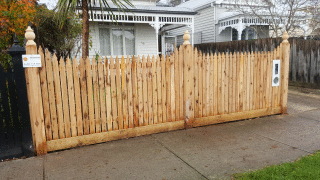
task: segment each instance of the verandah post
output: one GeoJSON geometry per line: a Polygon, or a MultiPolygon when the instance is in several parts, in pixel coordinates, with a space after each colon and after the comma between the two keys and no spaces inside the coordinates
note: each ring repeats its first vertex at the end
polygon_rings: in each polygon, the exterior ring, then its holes
{"type": "Polygon", "coordinates": [[[184,90],[185,116],[185,126],[186,128],[190,128],[192,127],[192,123],[194,119],[194,71],[194,67],[193,48],[189,41],[190,39],[190,35],[188,31],[186,31],[183,37],[184,41],[183,46],[183,59],[184,67],[183,65],[184,77],[184,90]]]}
{"type": "Polygon", "coordinates": [[[287,32],[284,32],[282,38],[283,39],[282,44],[282,54],[281,77],[281,99],[281,112],[282,114],[286,114],[287,113],[287,109],[288,91],[289,71],[290,49],[290,44],[288,40],[289,36],[287,32]]]}
{"type": "MultiPolygon", "coordinates": [[[[30,120],[32,131],[33,142],[34,146],[37,155],[42,155],[47,153],[47,146],[45,132],[44,122],[43,109],[41,92],[40,81],[39,67],[26,67],[25,70],[26,81],[27,87],[27,91],[29,104],[30,120]]],[[[37,49],[35,41],[34,43],[35,35],[33,31],[29,25],[25,34],[25,38],[27,39],[26,48],[26,55],[33,55],[37,54],[37,49]]]]}

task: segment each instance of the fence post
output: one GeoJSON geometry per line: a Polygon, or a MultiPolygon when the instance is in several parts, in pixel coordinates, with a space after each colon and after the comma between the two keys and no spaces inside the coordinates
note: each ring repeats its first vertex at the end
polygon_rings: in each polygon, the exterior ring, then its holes
{"type": "Polygon", "coordinates": [[[290,46],[290,45],[288,40],[289,36],[287,32],[284,32],[282,38],[283,39],[282,44],[282,58],[281,73],[281,112],[282,114],[286,114],[287,112],[287,108],[288,90],[289,70],[290,46]]]}
{"type": "Polygon", "coordinates": [[[185,114],[185,128],[191,128],[194,118],[194,63],[193,52],[193,48],[189,41],[190,39],[190,35],[188,31],[186,31],[183,37],[184,41],[183,46],[183,59],[184,67],[183,65],[184,77],[184,92],[185,114]]]}
{"type": "MultiPolygon", "coordinates": [[[[37,155],[42,155],[47,153],[47,146],[45,132],[44,122],[43,109],[41,92],[40,81],[39,67],[29,67],[25,69],[26,80],[29,106],[30,118],[32,131],[33,141],[34,147],[37,155]]],[[[35,41],[34,43],[35,35],[33,31],[29,25],[25,34],[25,38],[27,39],[26,48],[26,54],[29,55],[33,54],[37,54],[37,49],[35,41]]]]}
{"type": "Polygon", "coordinates": [[[32,155],[34,151],[33,147],[30,147],[31,141],[32,141],[31,136],[30,117],[28,109],[28,102],[27,93],[26,80],[25,76],[24,69],[22,66],[22,55],[26,53],[25,48],[20,46],[18,40],[15,36],[14,41],[14,43],[10,49],[8,50],[8,54],[10,54],[12,58],[13,70],[14,70],[13,79],[14,77],[15,86],[17,94],[17,103],[18,110],[21,115],[21,119],[20,124],[22,127],[22,144],[23,150],[26,155],[32,155]]]}

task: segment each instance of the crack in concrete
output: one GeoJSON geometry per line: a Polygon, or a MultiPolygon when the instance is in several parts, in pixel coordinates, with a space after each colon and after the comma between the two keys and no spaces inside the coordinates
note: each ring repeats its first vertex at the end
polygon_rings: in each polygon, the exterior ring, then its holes
{"type": "Polygon", "coordinates": [[[314,111],[319,111],[320,109],[320,108],[316,108],[318,109],[313,109],[306,111],[301,112],[301,113],[294,114],[292,114],[302,118],[304,118],[308,120],[311,120],[319,122],[320,120],[320,119],[316,119],[307,117],[305,117],[301,114],[304,113],[306,113],[314,111]]]}
{"type": "Polygon", "coordinates": [[[47,157],[43,157],[43,180],[47,179],[46,178],[45,175],[45,158],[47,157]]]}
{"type": "Polygon", "coordinates": [[[298,150],[311,154],[314,152],[310,152],[301,148],[290,145],[285,143],[278,140],[276,140],[272,138],[265,136],[263,136],[263,135],[252,132],[254,134],[267,139],[277,142],[290,147],[294,149],[298,149],[298,150]]]}
{"type": "Polygon", "coordinates": [[[209,178],[207,177],[196,169],[196,168],[191,165],[186,161],[179,156],[172,150],[166,146],[159,140],[155,137],[153,136],[151,136],[154,140],[166,149],[176,157],[179,159],[188,166],[195,171],[200,175],[207,180],[209,180],[209,178]]]}
{"type": "Polygon", "coordinates": [[[299,115],[297,116],[305,119],[314,121],[319,122],[320,122],[320,120],[318,120],[311,118],[306,117],[302,117],[302,114],[300,117],[299,115]]]}

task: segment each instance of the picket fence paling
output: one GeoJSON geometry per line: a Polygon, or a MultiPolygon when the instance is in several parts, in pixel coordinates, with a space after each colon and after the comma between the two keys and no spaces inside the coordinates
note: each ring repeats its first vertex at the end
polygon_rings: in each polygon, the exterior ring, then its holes
{"type": "Polygon", "coordinates": [[[43,58],[43,66],[40,70],[43,101],[46,102],[44,108],[44,113],[46,128],[46,136],[48,141],[53,140],[109,131],[144,126],[166,122],[181,120],[179,113],[176,109],[176,95],[180,86],[179,82],[180,76],[174,76],[175,69],[174,65],[179,66],[179,60],[178,51],[176,51],[176,56],[159,58],[154,56],[126,58],[125,57],[105,59],[101,58],[95,59],[76,59],[58,60],[56,56],[51,56],[47,50],[44,54],[41,50],[39,52],[43,58]]]}
{"type": "MultiPolygon", "coordinates": [[[[184,108],[183,81],[182,63],[181,53],[182,49],[177,50],[170,56],[163,57],[147,56],[127,58],[123,57],[90,59],[76,59],[58,60],[56,56],[51,56],[47,50],[44,54],[41,50],[39,52],[43,58],[43,66],[40,71],[42,94],[44,105],[44,114],[46,129],[46,136],[48,141],[97,133],[131,128],[167,122],[183,120],[183,115],[180,111],[184,108]]],[[[194,60],[191,65],[194,69],[193,81],[194,85],[190,90],[194,92],[194,117],[198,118],[254,110],[280,106],[280,87],[271,87],[272,60],[280,58],[280,47],[273,52],[226,53],[204,54],[196,49],[192,50],[194,60]]]]}
{"type": "Polygon", "coordinates": [[[40,81],[27,84],[30,103],[30,115],[36,149],[38,154],[43,154],[50,151],[103,142],[117,139],[206,125],[243,119],[282,113],[286,113],[289,51],[289,45],[284,37],[284,42],[273,51],[263,52],[209,53],[203,53],[189,45],[184,45],[175,50],[170,56],[143,56],[75,59],[59,59],[54,55],[40,49],[38,52],[41,56],[42,66],[38,72],[33,69],[26,71],[27,82],[38,77],[40,81]],[[280,59],[282,63],[280,73],[281,73],[280,86],[272,87],[272,63],[273,59],[280,59]],[[40,94],[39,98],[35,98],[36,93],[40,94]],[[40,105],[41,109],[34,109],[40,105]]]}

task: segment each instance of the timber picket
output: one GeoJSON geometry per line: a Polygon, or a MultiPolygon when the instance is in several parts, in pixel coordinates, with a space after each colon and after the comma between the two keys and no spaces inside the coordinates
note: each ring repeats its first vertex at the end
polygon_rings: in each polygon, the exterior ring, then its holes
{"type": "Polygon", "coordinates": [[[179,57],[179,53],[178,49],[175,49],[174,53],[175,57],[174,62],[174,74],[175,72],[174,79],[174,83],[175,97],[174,102],[175,100],[175,119],[176,121],[180,120],[180,100],[181,96],[180,91],[180,74],[179,57]]]}
{"type": "Polygon", "coordinates": [[[169,56],[166,56],[165,59],[165,70],[166,74],[165,72],[166,77],[165,75],[166,92],[166,107],[167,121],[172,121],[171,115],[172,117],[171,110],[171,79],[170,60],[169,56]]]}
{"type": "Polygon", "coordinates": [[[219,103],[221,107],[221,114],[225,114],[225,98],[226,86],[225,82],[226,84],[226,78],[225,74],[226,76],[225,68],[226,62],[225,53],[222,53],[221,62],[221,89],[222,89],[221,92],[221,102],[219,103]]]}
{"type": "Polygon", "coordinates": [[[68,94],[66,78],[66,74],[65,63],[63,60],[60,60],[59,67],[60,71],[61,87],[62,98],[63,110],[64,124],[65,130],[65,134],[66,138],[71,137],[70,126],[70,116],[69,111],[68,94]]]}
{"type": "Polygon", "coordinates": [[[207,59],[206,60],[205,63],[206,61],[205,72],[206,76],[205,89],[205,99],[204,103],[206,104],[205,109],[207,116],[210,116],[210,57],[209,59],[208,54],[203,54],[203,58],[207,59]]]}
{"type": "Polygon", "coordinates": [[[152,71],[152,64],[150,56],[147,56],[147,62],[146,66],[147,72],[146,76],[147,80],[147,90],[148,94],[147,98],[148,102],[148,125],[150,125],[154,124],[153,119],[153,92],[152,71]]]}
{"type": "Polygon", "coordinates": [[[243,58],[243,111],[248,111],[247,106],[247,73],[248,69],[247,71],[248,66],[247,59],[247,54],[245,53],[242,54],[243,58]]]}
{"type": "MultiPolygon", "coordinates": [[[[89,58],[87,58],[86,61],[85,65],[86,71],[86,78],[87,90],[88,106],[89,118],[88,122],[89,128],[89,133],[91,134],[95,133],[95,127],[94,110],[93,92],[93,88],[92,79],[93,81],[92,74],[92,68],[91,63],[89,58]]],[[[94,59],[91,60],[94,61],[94,59]]]]}
{"type": "Polygon", "coordinates": [[[158,56],[157,55],[156,65],[157,87],[157,105],[158,119],[158,123],[162,123],[163,121],[163,113],[162,100],[163,102],[162,97],[162,74],[160,57],[158,56]]]}
{"type": "Polygon", "coordinates": [[[250,53],[246,52],[245,55],[246,59],[246,63],[245,64],[246,68],[244,72],[245,74],[246,84],[245,93],[244,91],[245,95],[245,99],[246,103],[245,106],[245,110],[250,111],[250,94],[251,76],[250,71],[251,73],[251,64],[250,53]]]}
{"type": "Polygon", "coordinates": [[[254,75],[255,77],[254,70],[254,64],[255,66],[254,56],[252,52],[250,52],[250,63],[251,61],[250,73],[251,77],[250,82],[250,110],[254,110],[255,109],[254,94],[254,78],[255,80],[254,75]]]}
{"type": "Polygon", "coordinates": [[[267,64],[266,71],[267,75],[266,76],[267,79],[266,84],[267,82],[266,98],[267,102],[266,103],[266,107],[269,108],[271,107],[272,91],[271,87],[272,83],[271,73],[272,69],[272,67],[271,62],[272,64],[271,57],[271,53],[269,50],[267,53],[267,64]]]}
{"type": "Polygon", "coordinates": [[[202,54],[200,54],[200,59],[202,59],[203,63],[202,75],[203,80],[202,87],[201,87],[203,95],[202,98],[203,98],[202,103],[202,109],[201,107],[203,116],[204,117],[208,115],[207,112],[207,105],[208,107],[207,100],[207,87],[206,89],[207,85],[207,77],[208,79],[207,72],[208,63],[207,65],[207,59],[205,55],[205,54],[200,53],[202,54]]]}
{"type": "Polygon", "coordinates": [[[114,130],[118,130],[119,128],[118,124],[119,124],[118,120],[117,101],[117,97],[116,80],[116,70],[115,63],[113,58],[111,58],[110,61],[110,79],[111,85],[110,83],[111,95],[111,103],[112,125],[112,129],[114,130]]]}
{"type": "Polygon", "coordinates": [[[208,58],[210,59],[209,80],[209,101],[210,105],[209,103],[209,109],[210,107],[209,112],[210,116],[213,116],[214,114],[214,59],[213,55],[208,53],[208,58]]]}
{"type": "Polygon", "coordinates": [[[162,122],[167,122],[167,110],[166,106],[167,102],[166,95],[167,94],[166,87],[166,65],[165,67],[166,63],[165,60],[166,60],[164,56],[161,56],[161,76],[162,74],[161,79],[162,79],[161,81],[162,85],[161,89],[162,93],[161,91],[162,97],[162,112],[163,118],[162,122]]]}
{"type": "Polygon", "coordinates": [[[218,79],[217,83],[218,89],[218,93],[217,91],[218,95],[217,104],[218,105],[217,109],[217,113],[218,115],[222,114],[222,108],[221,104],[222,100],[222,56],[219,52],[218,54],[218,67],[217,65],[218,73],[217,75],[218,79]]]}
{"type": "Polygon", "coordinates": [[[100,105],[99,89],[98,72],[98,67],[97,63],[98,59],[92,59],[92,75],[93,91],[93,95],[94,109],[94,113],[95,125],[94,123],[95,129],[95,133],[97,133],[101,132],[101,123],[100,110],[101,112],[100,105]]]}
{"type": "Polygon", "coordinates": [[[148,125],[149,119],[149,115],[148,110],[149,112],[148,101],[148,84],[147,77],[148,73],[147,68],[147,58],[144,56],[142,56],[142,83],[143,107],[143,115],[144,119],[143,124],[144,126],[148,125]]]}
{"type": "Polygon", "coordinates": [[[88,100],[87,92],[86,71],[86,60],[84,59],[80,59],[80,63],[79,67],[80,71],[80,85],[81,97],[82,107],[83,115],[82,113],[83,125],[83,133],[84,135],[88,135],[89,133],[89,117],[88,100]]]}
{"type": "Polygon", "coordinates": [[[68,97],[69,109],[71,132],[71,136],[73,137],[77,136],[77,126],[76,119],[77,119],[76,115],[75,100],[75,96],[73,78],[73,73],[71,61],[69,58],[67,58],[66,63],[66,67],[68,90],[68,97]]]}
{"type": "Polygon", "coordinates": [[[152,87],[152,100],[153,118],[153,122],[154,124],[158,124],[158,105],[157,100],[158,96],[157,83],[157,78],[156,74],[157,66],[156,57],[154,56],[152,56],[152,61],[151,65],[152,65],[151,69],[152,87]]]}
{"type": "Polygon", "coordinates": [[[236,67],[236,72],[237,76],[236,79],[236,83],[235,87],[236,86],[235,90],[236,90],[235,94],[235,98],[236,112],[240,112],[240,100],[239,102],[240,86],[240,60],[241,56],[239,52],[237,52],[235,53],[236,61],[235,65],[236,67]]]}
{"type": "Polygon", "coordinates": [[[132,60],[127,59],[128,66],[127,64],[126,69],[127,73],[126,76],[127,87],[128,105],[128,118],[129,128],[133,128],[134,126],[134,109],[133,96],[132,73],[132,60]]]}
{"type": "Polygon", "coordinates": [[[120,130],[124,128],[123,113],[123,108],[122,104],[123,104],[122,98],[121,83],[121,77],[120,70],[121,72],[120,65],[120,60],[117,56],[115,60],[116,76],[116,85],[115,89],[116,93],[117,109],[118,114],[117,118],[118,126],[120,130]]]}
{"type": "Polygon", "coordinates": [[[138,88],[137,86],[138,94],[138,101],[139,113],[138,111],[139,117],[138,115],[139,122],[139,126],[143,126],[144,118],[144,114],[143,99],[143,95],[142,78],[142,63],[140,58],[138,55],[137,60],[137,80],[138,88]]]}
{"type": "Polygon", "coordinates": [[[104,83],[106,88],[106,95],[105,99],[106,103],[106,107],[107,123],[107,129],[108,131],[112,131],[113,129],[113,116],[112,101],[111,83],[111,67],[110,69],[111,60],[105,59],[104,63],[105,63],[104,69],[104,73],[105,81],[104,83]]]}
{"type": "Polygon", "coordinates": [[[229,58],[228,69],[227,68],[228,74],[228,93],[227,91],[228,97],[228,112],[227,112],[228,114],[233,112],[233,104],[234,106],[233,102],[234,96],[233,98],[233,93],[232,93],[234,88],[233,81],[233,53],[231,52],[227,53],[229,54],[229,58]]]}
{"type": "Polygon", "coordinates": [[[199,109],[202,109],[199,106],[199,90],[202,90],[199,87],[199,76],[198,78],[199,70],[199,55],[197,49],[195,49],[194,54],[194,69],[195,77],[194,82],[195,82],[194,86],[195,92],[194,90],[195,94],[195,112],[194,114],[196,118],[200,117],[199,114],[199,109]]]}
{"type": "Polygon", "coordinates": [[[58,139],[59,139],[59,131],[57,115],[56,107],[55,94],[54,83],[53,78],[54,80],[53,74],[52,57],[51,59],[50,52],[47,50],[45,50],[45,55],[46,53],[45,60],[47,81],[48,91],[49,100],[50,112],[51,120],[52,132],[53,140],[58,139]]]}
{"type": "Polygon", "coordinates": [[[174,68],[175,56],[173,53],[169,58],[170,58],[170,70],[171,74],[170,79],[170,92],[171,94],[170,99],[170,103],[171,113],[170,111],[171,117],[171,121],[175,121],[176,117],[175,110],[175,87],[174,82],[175,72],[174,68]]]}
{"type": "Polygon", "coordinates": [[[251,84],[250,80],[251,78],[250,73],[251,63],[250,56],[248,52],[246,52],[246,54],[245,54],[247,59],[246,60],[247,68],[245,72],[246,72],[246,93],[245,91],[246,95],[246,102],[247,102],[246,106],[246,110],[248,110],[249,112],[250,108],[250,82],[251,84]]]}
{"type": "Polygon", "coordinates": [[[83,123],[82,114],[81,97],[81,92],[79,78],[79,67],[77,59],[73,59],[72,62],[73,79],[74,85],[74,89],[75,95],[74,93],[75,99],[76,119],[77,133],[78,136],[82,136],[83,134],[83,123]]]}
{"type": "Polygon", "coordinates": [[[121,90],[123,110],[123,117],[119,120],[123,121],[123,127],[124,129],[128,129],[129,125],[128,116],[128,106],[127,83],[126,79],[127,79],[127,71],[125,59],[122,55],[121,62],[121,90]]]}
{"type": "Polygon", "coordinates": [[[263,73],[261,73],[263,70],[263,56],[262,52],[259,52],[259,77],[258,82],[259,90],[258,95],[259,93],[259,100],[258,98],[259,104],[259,109],[262,109],[263,107],[263,85],[262,87],[263,81],[262,83],[263,79],[263,73]]]}
{"type": "MultiPolygon", "coordinates": [[[[49,96],[48,91],[49,93],[48,86],[46,71],[47,72],[46,66],[45,55],[42,48],[40,48],[39,51],[41,58],[42,67],[40,69],[40,78],[42,97],[42,101],[47,103],[43,103],[44,118],[46,130],[46,138],[47,140],[51,140],[53,139],[52,134],[52,126],[50,110],[49,96]]],[[[50,56],[49,52],[46,56],[50,56]]]]}
{"type": "Polygon", "coordinates": [[[253,92],[254,96],[253,98],[254,104],[253,102],[254,106],[254,109],[258,109],[259,107],[258,97],[257,93],[258,85],[257,87],[258,82],[257,84],[258,78],[258,63],[257,54],[254,54],[254,68],[253,66],[254,72],[254,88],[253,92]]]}
{"type": "Polygon", "coordinates": [[[199,53],[198,58],[198,68],[196,72],[199,74],[196,74],[199,78],[198,82],[199,81],[198,85],[199,89],[198,91],[199,95],[199,101],[198,106],[199,104],[198,111],[198,115],[199,117],[203,117],[203,88],[202,89],[203,85],[203,64],[204,66],[203,61],[201,54],[202,53],[199,53]]]}
{"type": "MultiPolygon", "coordinates": [[[[283,44],[280,44],[278,52],[277,60],[278,59],[282,60],[281,66],[283,63],[283,51],[282,53],[283,48],[283,44]]],[[[281,95],[281,89],[278,85],[277,91],[278,89],[278,106],[281,106],[281,98],[282,100],[281,95]]],[[[282,79],[282,76],[284,72],[283,71],[281,75],[280,73],[280,81],[282,81],[283,77],[282,79]]],[[[282,65],[281,68],[282,70],[282,65]]],[[[281,83],[283,82],[279,82],[281,83]]]]}
{"type": "Polygon", "coordinates": [[[138,77],[137,70],[137,61],[136,57],[133,56],[132,59],[132,65],[131,69],[132,73],[132,92],[133,108],[133,119],[134,127],[138,127],[139,125],[139,107],[138,90],[138,84],[137,75],[138,77]]]}
{"type": "Polygon", "coordinates": [[[237,88],[237,75],[238,77],[237,70],[237,59],[236,59],[237,57],[235,53],[233,53],[232,58],[233,58],[232,63],[232,72],[233,80],[232,84],[233,82],[232,97],[233,97],[232,100],[233,108],[232,106],[233,112],[237,112],[236,96],[238,86],[237,88]]]}
{"type": "MultiPolygon", "coordinates": [[[[218,113],[218,58],[216,53],[213,55],[211,56],[214,56],[213,63],[213,96],[214,94],[213,101],[213,115],[217,115],[218,113]]],[[[235,67],[234,64],[233,66],[235,67]]]]}
{"type": "Polygon", "coordinates": [[[224,99],[225,97],[224,106],[224,111],[225,109],[224,113],[227,114],[230,112],[229,106],[230,100],[229,102],[230,96],[229,97],[230,91],[230,71],[229,67],[230,69],[229,63],[230,65],[230,57],[228,52],[227,51],[225,58],[225,81],[224,79],[225,84],[224,99]]]}
{"type": "Polygon", "coordinates": [[[263,66],[262,70],[263,76],[263,80],[262,84],[263,90],[263,106],[261,107],[266,108],[267,106],[267,95],[266,97],[267,89],[267,82],[266,84],[267,80],[267,59],[268,61],[267,53],[265,52],[263,52],[263,66]]]}
{"type": "Polygon", "coordinates": [[[183,90],[184,86],[184,73],[183,68],[184,64],[183,47],[184,46],[180,46],[179,49],[179,73],[178,75],[180,79],[180,84],[179,82],[180,88],[179,86],[180,92],[180,97],[179,101],[180,100],[179,104],[181,105],[179,105],[180,113],[179,120],[184,120],[185,108],[184,104],[185,102],[185,95],[183,90]]]}
{"type": "Polygon", "coordinates": [[[55,94],[57,110],[58,118],[59,137],[60,138],[65,138],[64,127],[63,114],[62,99],[61,94],[61,90],[60,75],[58,58],[54,55],[53,58],[53,66],[54,78],[55,94]]]}
{"type": "MultiPolygon", "coordinates": [[[[139,134],[148,134],[170,130],[198,126],[281,113],[286,112],[286,99],[282,96],[288,92],[284,87],[272,87],[272,60],[288,58],[284,51],[285,46],[281,45],[273,51],[263,52],[242,52],[204,53],[188,45],[176,49],[171,55],[155,56],[140,56],[108,58],[76,59],[59,60],[55,55],[51,56],[47,49],[44,53],[39,49],[43,66],[40,70],[40,83],[42,102],[49,102],[43,104],[43,114],[46,139],[49,151],[69,147],[67,141],[77,142],[75,139],[81,139],[86,144],[123,137],[132,137],[137,135],[133,129],[139,129],[139,134]],[[101,137],[112,133],[112,138],[101,137]],[[94,137],[100,137],[100,140],[95,140],[94,137]],[[122,133],[131,132],[127,136],[122,133]]],[[[283,73],[281,81],[288,75],[283,73]]],[[[280,74],[285,69],[281,68],[280,74]]]]}
{"type": "MultiPolygon", "coordinates": [[[[101,124],[97,126],[97,128],[101,125],[101,132],[106,132],[107,130],[107,121],[106,104],[106,92],[105,83],[104,77],[105,79],[104,70],[104,60],[101,59],[101,56],[98,60],[98,75],[99,93],[99,99],[100,103],[99,107],[101,108],[100,110],[101,114],[100,121],[101,119],[101,124]]],[[[109,98],[108,101],[110,100],[109,98]]],[[[100,131],[100,128],[99,129],[100,131]]]]}

